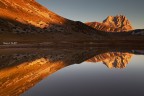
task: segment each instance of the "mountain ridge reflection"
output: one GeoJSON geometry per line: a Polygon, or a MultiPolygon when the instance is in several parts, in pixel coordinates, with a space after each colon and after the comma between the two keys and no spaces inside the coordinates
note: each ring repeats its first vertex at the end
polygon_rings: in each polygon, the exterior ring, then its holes
{"type": "Polygon", "coordinates": [[[93,48],[88,48],[84,49],[15,49],[11,50],[11,49],[0,50],[0,63],[1,61],[0,68],[0,92],[1,96],[8,96],[6,95],[15,96],[20,95],[29,89],[42,80],[46,77],[59,70],[70,65],[77,64],[79,64],[85,61],[88,62],[102,62],[107,66],[110,68],[122,68],[126,67],[126,66],[134,54],[143,54],[143,51],[137,50],[115,50],[111,49],[93,48]]]}
{"type": "Polygon", "coordinates": [[[126,66],[130,61],[133,55],[133,54],[125,52],[126,53],[118,52],[106,52],[108,53],[101,54],[94,57],[88,60],[88,62],[103,62],[103,64],[105,64],[108,68],[112,69],[110,68],[125,68],[126,66]]]}

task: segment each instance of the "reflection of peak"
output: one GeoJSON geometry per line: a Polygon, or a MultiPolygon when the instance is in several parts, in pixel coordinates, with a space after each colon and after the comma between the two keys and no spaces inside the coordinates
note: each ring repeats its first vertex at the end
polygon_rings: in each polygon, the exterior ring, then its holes
{"type": "Polygon", "coordinates": [[[132,56],[131,54],[127,53],[122,53],[118,56],[115,56],[107,59],[102,62],[109,68],[125,68],[126,66],[129,62],[132,56]]]}
{"type": "Polygon", "coordinates": [[[88,60],[88,62],[102,62],[109,68],[125,68],[126,66],[129,62],[132,56],[132,54],[128,53],[114,52],[109,52],[107,53],[102,54],[98,55],[97,55],[93,58],[88,60]]]}
{"type": "Polygon", "coordinates": [[[108,16],[103,22],[103,23],[112,27],[124,29],[122,30],[129,30],[133,29],[129,21],[125,16],[121,15],[116,15],[118,16],[108,16]]]}

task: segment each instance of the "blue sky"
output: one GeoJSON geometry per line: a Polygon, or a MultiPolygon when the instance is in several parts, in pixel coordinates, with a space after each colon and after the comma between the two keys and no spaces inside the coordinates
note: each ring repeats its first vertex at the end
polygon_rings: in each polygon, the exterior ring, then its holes
{"type": "Polygon", "coordinates": [[[102,22],[107,16],[112,15],[114,16],[118,14],[122,14],[124,15],[130,20],[133,27],[139,29],[139,28],[144,29],[144,0],[35,0],[40,3],[46,7],[50,10],[64,17],[72,20],[85,22],[94,21],[102,22]]]}

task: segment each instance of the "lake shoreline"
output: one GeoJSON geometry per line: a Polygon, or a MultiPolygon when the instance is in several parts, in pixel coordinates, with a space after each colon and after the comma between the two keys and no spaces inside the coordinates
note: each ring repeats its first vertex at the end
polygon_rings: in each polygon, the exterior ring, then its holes
{"type": "Polygon", "coordinates": [[[11,48],[80,48],[84,47],[85,48],[95,47],[102,48],[139,48],[143,49],[144,47],[144,43],[140,42],[141,43],[136,43],[132,42],[130,43],[116,42],[115,43],[113,42],[111,43],[82,43],[84,44],[78,43],[58,43],[44,44],[23,44],[9,45],[0,45],[0,49],[11,48]]]}

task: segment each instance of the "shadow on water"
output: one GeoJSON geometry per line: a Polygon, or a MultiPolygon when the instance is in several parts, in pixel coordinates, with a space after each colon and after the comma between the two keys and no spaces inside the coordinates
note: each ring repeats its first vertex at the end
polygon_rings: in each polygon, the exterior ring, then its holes
{"type": "Polygon", "coordinates": [[[15,96],[20,95],[35,85],[39,82],[46,77],[59,70],[70,65],[77,64],[79,64],[85,61],[86,62],[102,62],[109,68],[125,68],[133,56],[134,54],[138,54],[143,55],[144,51],[142,50],[128,49],[123,50],[119,48],[118,49],[104,48],[82,48],[58,49],[38,49],[34,48],[30,49],[31,48],[27,49],[1,49],[0,52],[0,90],[1,96],[8,96],[6,95],[15,96]]]}

